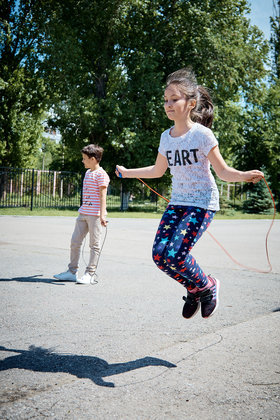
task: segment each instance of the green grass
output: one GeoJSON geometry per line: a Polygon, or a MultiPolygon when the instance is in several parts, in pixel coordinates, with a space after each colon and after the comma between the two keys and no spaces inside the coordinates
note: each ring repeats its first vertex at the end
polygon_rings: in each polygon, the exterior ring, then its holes
{"type": "MultiPolygon", "coordinates": [[[[76,217],[78,213],[76,208],[75,210],[70,209],[65,210],[63,209],[41,208],[36,208],[32,210],[24,208],[0,208],[0,215],[30,216],[57,216],[72,217],[76,217]]],[[[108,212],[108,218],[143,218],[158,219],[162,216],[162,212],[157,212],[129,211],[125,212],[115,211],[108,212]]],[[[272,214],[265,215],[255,214],[246,214],[239,211],[233,211],[232,209],[229,213],[225,214],[218,212],[215,217],[215,219],[272,219],[272,214]]],[[[280,213],[277,213],[275,218],[280,219],[280,213]]]]}
{"type": "Polygon", "coordinates": [[[78,208],[73,210],[72,209],[68,210],[57,209],[51,208],[36,208],[31,211],[29,210],[31,209],[23,208],[0,208],[0,215],[5,215],[26,216],[63,216],[76,217],[78,208]]]}

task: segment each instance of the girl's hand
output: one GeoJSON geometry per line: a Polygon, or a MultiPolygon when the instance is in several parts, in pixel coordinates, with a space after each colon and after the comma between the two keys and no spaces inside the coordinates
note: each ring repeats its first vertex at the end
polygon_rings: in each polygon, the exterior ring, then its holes
{"type": "Polygon", "coordinates": [[[117,177],[121,178],[125,178],[125,174],[126,168],[122,166],[116,165],[116,168],[115,173],[117,176],[117,177]]]}
{"type": "Polygon", "coordinates": [[[258,182],[262,179],[264,178],[264,173],[258,170],[250,170],[252,171],[247,171],[243,172],[244,181],[246,182],[250,182],[254,183],[254,184],[258,182]]]}

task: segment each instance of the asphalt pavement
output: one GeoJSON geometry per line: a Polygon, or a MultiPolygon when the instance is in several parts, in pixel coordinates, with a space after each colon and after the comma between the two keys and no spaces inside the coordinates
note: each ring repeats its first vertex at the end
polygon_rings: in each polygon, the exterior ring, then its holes
{"type": "MultiPolygon", "coordinates": [[[[106,238],[103,230],[104,245],[98,268],[98,282],[93,285],[77,285],[71,282],[58,282],[52,276],[67,269],[71,236],[76,218],[0,216],[1,309],[0,372],[0,418],[13,420],[50,418],[60,420],[101,420],[105,419],[136,420],[207,420],[256,419],[275,420],[280,418],[279,394],[280,372],[279,331],[280,303],[279,299],[280,265],[280,220],[275,221],[268,240],[269,255],[272,267],[271,273],[257,272],[240,267],[227,255],[207,233],[198,241],[192,252],[204,270],[218,278],[221,282],[220,307],[212,318],[205,320],[198,313],[191,321],[182,318],[184,288],[157,269],[151,258],[151,248],[159,220],[151,219],[109,219],[106,238]]],[[[270,220],[214,220],[209,230],[238,263],[263,271],[268,270],[265,248],[265,237],[270,225],[270,220]]],[[[80,275],[82,275],[89,255],[87,240],[81,255],[80,275]]]]}

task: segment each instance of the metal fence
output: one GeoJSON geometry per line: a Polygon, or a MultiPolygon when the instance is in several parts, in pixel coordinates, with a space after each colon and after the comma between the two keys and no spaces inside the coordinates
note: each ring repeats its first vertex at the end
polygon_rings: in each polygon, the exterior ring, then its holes
{"type": "MultiPolygon", "coordinates": [[[[50,171],[30,169],[8,168],[0,167],[0,207],[26,207],[31,209],[36,208],[78,208],[81,203],[82,186],[83,174],[64,171],[50,171]]],[[[108,190],[108,209],[120,209],[123,201],[119,191],[111,187],[108,190]]]]}
{"type": "MultiPolygon", "coordinates": [[[[7,207],[24,207],[32,209],[35,208],[77,208],[81,205],[83,173],[79,173],[63,171],[51,171],[30,169],[8,168],[0,167],[0,208],[7,207]]],[[[163,210],[166,205],[166,201],[160,200],[157,196],[142,185],[143,192],[137,195],[137,199],[129,192],[125,191],[121,181],[113,185],[110,182],[107,197],[107,209],[110,211],[124,211],[128,210],[135,211],[153,211],[155,212],[163,210]]],[[[218,180],[218,187],[220,192],[221,210],[226,209],[247,198],[247,194],[243,192],[243,185],[234,183],[231,184],[218,180]]],[[[157,181],[154,182],[150,181],[152,187],[159,192],[157,181]]]]}

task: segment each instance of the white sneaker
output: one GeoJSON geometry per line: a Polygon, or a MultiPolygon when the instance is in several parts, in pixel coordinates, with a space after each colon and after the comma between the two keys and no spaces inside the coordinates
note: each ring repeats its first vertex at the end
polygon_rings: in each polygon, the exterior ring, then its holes
{"type": "Polygon", "coordinates": [[[81,278],[76,280],[76,283],[79,284],[91,284],[95,283],[95,274],[91,275],[90,273],[86,272],[81,278]]]}
{"type": "Polygon", "coordinates": [[[68,271],[60,273],[60,274],[53,275],[54,278],[60,281],[77,281],[77,275],[72,273],[72,272],[68,270],[68,271]]]}

